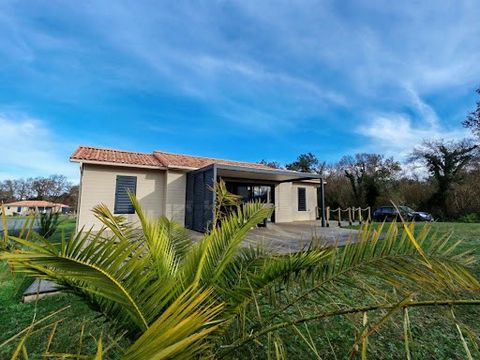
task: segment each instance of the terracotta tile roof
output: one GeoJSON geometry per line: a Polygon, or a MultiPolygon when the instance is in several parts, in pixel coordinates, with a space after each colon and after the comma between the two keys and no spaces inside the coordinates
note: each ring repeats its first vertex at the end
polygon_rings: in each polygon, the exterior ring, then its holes
{"type": "Polygon", "coordinates": [[[262,164],[227,160],[187,155],[167,153],[166,152],[156,151],[151,154],[124,151],[109,149],[96,148],[92,147],[80,146],[71,156],[69,160],[83,162],[103,162],[107,163],[137,166],[148,166],[162,168],[190,168],[195,169],[204,167],[215,163],[225,165],[239,166],[249,168],[263,169],[272,170],[273,168],[262,164]]]}
{"type": "Polygon", "coordinates": [[[160,161],[168,167],[176,167],[197,168],[201,168],[215,163],[216,164],[228,165],[245,167],[249,168],[266,169],[272,170],[273,168],[262,164],[247,162],[236,161],[211,158],[187,155],[180,154],[164,153],[166,152],[155,151],[154,154],[160,161]]]}
{"type": "Polygon", "coordinates": [[[163,165],[153,154],[149,154],[136,152],[131,152],[118,150],[97,148],[84,146],[81,146],[71,155],[70,160],[77,161],[85,161],[115,163],[129,165],[134,165],[158,167],[162,167],[163,165]]]}
{"type": "Polygon", "coordinates": [[[12,206],[31,207],[68,207],[67,205],[41,200],[25,200],[23,201],[18,201],[4,204],[4,206],[12,206]]]}

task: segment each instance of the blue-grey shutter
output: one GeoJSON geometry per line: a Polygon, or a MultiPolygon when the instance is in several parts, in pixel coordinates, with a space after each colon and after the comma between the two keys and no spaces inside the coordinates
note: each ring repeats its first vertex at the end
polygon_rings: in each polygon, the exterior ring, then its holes
{"type": "Polygon", "coordinates": [[[304,188],[299,187],[298,190],[298,211],[306,211],[306,189],[304,188]]]}
{"type": "Polygon", "coordinates": [[[185,226],[190,229],[201,232],[204,232],[210,228],[213,218],[213,208],[214,196],[212,189],[215,185],[215,169],[211,166],[206,167],[191,172],[187,174],[186,214],[185,226]]]}
{"type": "Polygon", "coordinates": [[[137,177],[133,176],[122,176],[118,175],[116,178],[115,201],[114,210],[114,214],[132,214],[135,212],[132,204],[129,198],[128,194],[129,190],[134,196],[136,193],[137,177]]]}
{"type": "Polygon", "coordinates": [[[196,231],[203,231],[205,226],[203,217],[204,211],[205,186],[204,177],[204,172],[199,172],[194,175],[194,197],[193,220],[193,226],[196,231]]]}
{"type": "Polygon", "coordinates": [[[193,223],[194,215],[193,217],[194,205],[194,174],[190,172],[187,174],[186,197],[185,220],[185,227],[189,229],[193,229],[193,223]]]}

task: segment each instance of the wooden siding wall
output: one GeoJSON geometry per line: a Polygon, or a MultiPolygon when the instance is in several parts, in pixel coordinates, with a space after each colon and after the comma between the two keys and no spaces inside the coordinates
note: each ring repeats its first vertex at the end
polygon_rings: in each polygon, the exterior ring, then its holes
{"type": "Polygon", "coordinates": [[[299,221],[316,220],[317,194],[317,186],[313,184],[286,182],[278,184],[275,188],[275,210],[276,208],[275,220],[280,223],[285,222],[299,221]],[[306,211],[298,211],[298,187],[302,187],[306,189],[306,211]]]}
{"type": "MultiPolygon", "coordinates": [[[[91,211],[93,207],[101,203],[105,203],[113,212],[115,199],[115,187],[117,175],[137,176],[137,186],[136,195],[140,203],[148,215],[154,217],[165,215],[166,174],[164,170],[144,169],[84,164],[83,169],[81,183],[81,196],[77,221],[78,230],[84,226],[88,229],[93,226],[95,230],[101,227],[100,222],[96,219],[91,211]]],[[[134,214],[130,214],[126,217],[131,221],[135,221],[139,218],[134,214]]]]}

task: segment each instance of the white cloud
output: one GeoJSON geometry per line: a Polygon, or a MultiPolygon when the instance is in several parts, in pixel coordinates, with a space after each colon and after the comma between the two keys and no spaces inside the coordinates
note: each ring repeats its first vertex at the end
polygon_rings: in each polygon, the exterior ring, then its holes
{"type": "MultiPolygon", "coordinates": [[[[369,149],[402,156],[425,137],[462,137],[464,133],[457,120],[450,129],[423,99],[472,89],[479,79],[480,29],[478,0],[467,0],[455,3],[432,1],[407,1],[380,6],[377,1],[361,0],[340,5],[334,1],[245,1],[211,2],[200,7],[178,1],[160,9],[155,2],[112,2],[70,5],[53,1],[48,4],[23,6],[9,2],[0,5],[0,32],[5,34],[0,52],[13,69],[21,65],[47,84],[55,78],[54,86],[42,86],[43,91],[53,92],[51,98],[66,100],[87,95],[81,105],[93,109],[88,99],[112,94],[111,89],[146,90],[148,95],[165,92],[192,98],[204,105],[212,115],[235,127],[242,126],[270,134],[275,132],[287,135],[307,122],[319,129],[355,129],[351,122],[357,115],[363,122],[356,130],[370,141],[369,149]],[[405,105],[415,110],[415,115],[403,111],[405,105]],[[50,21],[36,21],[40,12],[50,21]],[[49,64],[41,64],[47,58],[49,64]],[[35,59],[41,66],[35,67],[35,59]]],[[[304,148],[318,146],[318,137],[300,139],[304,148]]],[[[461,105],[458,96],[449,100],[451,108],[461,105]]],[[[299,149],[298,138],[292,136],[292,145],[299,149]]],[[[47,154],[56,152],[51,149],[43,149],[47,154]]],[[[48,137],[55,138],[50,130],[48,137]]]]}
{"type": "Polygon", "coordinates": [[[384,113],[382,114],[373,114],[366,124],[360,126],[356,129],[358,134],[369,138],[369,144],[364,150],[379,153],[383,153],[389,156],[393,156],[399,160],[405,160],[412,151],[414,147],[420,145],[424,139],[432,140],[435,139],[459,139],[469,136],[468,131],[461,129],[447,129],[437,124],[424,123],[423,125],[406,114],[396,113],[384,113]]]}
{"type": "Polygon", "coordinates": [[[367,115],[364,123],[356,128],[356,133],[368,138],[368,144],[365,148],[365,151],[383,153],[389,156],[394,156],[396,159],[404,161],[416,146],[420,146],[423,140],[445,139],[446,140],[458,140],[469,136],[471,134],[467,130],[457,126],[449,128],[444,125],[433,108],[423,100],[411,86],[405,86],[405,90],[407,95],[405,103],[414,114],[410,114],[397,112],[374,112],[367,115]]]}
{"type": "Polygon", "coordinates": [[[72,181],[78,181],[78,171],[77,166],[69,163],[66,146],[65,142],[58,136],[55,135],[44,123],[37,119],[29,117],[23,114],[10,114],[0,113],[0,137],[1,141],[0,172],[0,179],[36,176],[46,176],[52,174],[61,174],[66,176],[72,181]]]}

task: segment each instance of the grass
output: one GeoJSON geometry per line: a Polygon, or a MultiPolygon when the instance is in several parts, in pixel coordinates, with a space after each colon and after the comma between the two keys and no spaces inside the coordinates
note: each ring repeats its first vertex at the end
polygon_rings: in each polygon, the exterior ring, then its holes
{"type": "MultiPolygon", "coordinates": [[[[70,304],[68,309],[56,316],[54,320],[61,320],[51,347],[50,352],[76,352],[80,341],[80,333],[83,323],[85,327],[81,353],[95,355],[97,339],[102,335],[108,344],[112,342],[113,332],[104,321],[103,317],[74,295],[68,294],[41,299],[35,302],[25,304],[20,301],[22,291],[28,283],[22,276],[13,277],[5,263],[0,263],[0,344],[29,325],[35,313],[38,319],[70,304]]],[[[288,358],[312,358],[312,348],[317,350],[322,359],[343,359],[347,357],[353,343],[354,335],[363,322],[361,316],[346,316],[328,320],[309,323],[308,328],[304,325],[300,326],[304,334],[307,328],[313,339],[309,345],[295,330],[283,330],[279,332],[288,358]]],[[[448,317],[447,309],[424,308],[410,310],[410,318],[412,325],[412,340],[411,345],[413,358],[446,359],[466,359],[465,352],[454,324],[448,317]]],[[[402,317],[398,315],[394,320],[386,323],[380,330],[369,338],[368,356],[372,359],[392,359],[405,358],[402,317]]],[[[462,250],[471,250],[480,260],[480,224],[450,223],[432,223],[432,230],[440,235],[451,233],[451,241],[463,240],[462,250]]],[[[480,308],[459,307],[454,310],[457,319],[474,334],[480,334],[480,308]]],[[[30,358],[40,358],[46,346],[51,328],[32,334],[27,343],[30,358]]],[[[259,343],[249,344],[231,356],[240,359],[246,358],[259,359],[266,358],[264,350],[268,339],[263,337],[259,343]]],[[[10,344],[0,348],[0,358],[8,358],[12,353],[18,341],[14,341],[10,344]]],[[[66,233],[74,229],[74,223],[71,219],[64,222],[61,227],[66,233]]],[[[262,308],[266,315],[276,311],[279,307],[273,308],[264,300],[262,308]]],[[[300,310],[307,316],[314,310],[304,303],[300,310]]],[[[118,358],[118,352],[111,351],[108,358],[118,358]]],[[[480,277],[480,264],[474,270],[480,277]]],[[[475,344],[466,337],[473,351],[475,344]]],[[[292,286],[291,293],[298,291],[292,286]]]]}
{"type": "MultiPolygon", "coordinates": [[[[460,245],[459,250],[464,251],[471,250],[480,262],[480,223],[461,223],[439,222],[428,223],[432,229],[432,236],[441,236],[449,233],[451,237],[450,239],[452,243],[461,240],[462,244],[460,245]]],[[[360,229],[361,225],[353,225],[348,228],[360,229]]],[[[423,223],[418,223],[416,226],[417,231],[421,228],[423,223]]],[[[377,228],[382,224],[378,223],[373,223],[373,226],[377,228]]],[[[480,263],[477,267],[477,274],[480,274],[480,263]]],[[[402,224],[398,224],[399,228],[401,228],[402,224]]]]}
{"type": "MultiPolygon", "coordinates": [[[[113,332],[106,323],[104,317],[92,309],[79,298],[72,294],[64,294],[48,297],[27,303],[21,301],[23,292],[30,284],[32,280],[21,275],[13,275],[5,262],[0,262],[0,344],[7,340],[29,326],[34,318],[38,320],[63,308],[68,306],[68,308],[46,321],[45,325],[59,321],[56,332],[49,350],[50,353],[79,353],[92,355],[96,353],[97,339],[102,336],[112,343],[113,332]],[[84,326],[84,333],[80,341],[82,330],[84,326]]],[[[49,335],[54,327],[50,326],[37,332],[32,333],[27,342],[28,353],[31,359],[41,358],[47,346],[49,335]]],[[[51,240],[56,241],[60,238],[62,230],[68,235],[75,229],[75,219],[71,217],[65,217],[51,240]]],[[[10,358],[21,337],[0,348],[0,359],[10,358]]],[[[115,358],[118,354],[112,350],[111,357],[115,358]]]]}
{"type": "MultiPolygon", "coordinates": [[[[352,347],[356,332],[362,327],[362,315],[357,316],[344,316],[310,323],[300,327],[304,335],[308,329],[313,338],[312,342],[307,338],[309,345],[295,330],[287,329],[281,331],[280,335],[288,358],[312,358],[312,347],[324,359],[343,359],[347,358],[352,347]]],[[[413,359],[463,359],[467,358],[456,327],[450,317],[450,310],[446,308],[430,308],[409,309],[409,314],[412,330],[411,353],[413,359]]],[[[382,326],[380,330],[369,337],[368,354],[369,359],[406,359],[403,337],[403,317],[399,315],[382,326]]],[[[480,261],[480,224],[450,223],[432,223],[432,235],[442,236],[451,233],[450,241],[453,243],[459,240],[463,241],[458,250],[462,251],[471,250],[480,261]]],[[[467,339],[472,352],[479,345],[480,323],[480,307],[455,307],[455,316],[462,325],[464,335],[470,331],[474,340],[467,339]]],[[[260,344],[246,346],[236,354],[236,358],[264,359],[264,349],[269,339],[263,338],[260,344]]],[[[314,315],[314,310],[307,304],[303,304],[300,309],[304,316],[314,315]]],[[[264,315],[277,312],[278,307],[271,308],[268,303],[263,303],[264,315]]],[[[474,271],[480,278],[480,263],[477,262],[474,271]]],[[[369,322],[375,321],[375,317],[370,315],[369,322]]],[[[480,353],[473,354],[474,358],[478,358],[480,353]]],[[[290,292],[294,293],[296,289],[291,287],[290,292]]],[[[355,297],[356,293],[352,291],[351,297],[355,297]]],[[[378,313],[376,319],[384,314],[378,313]]]]}

